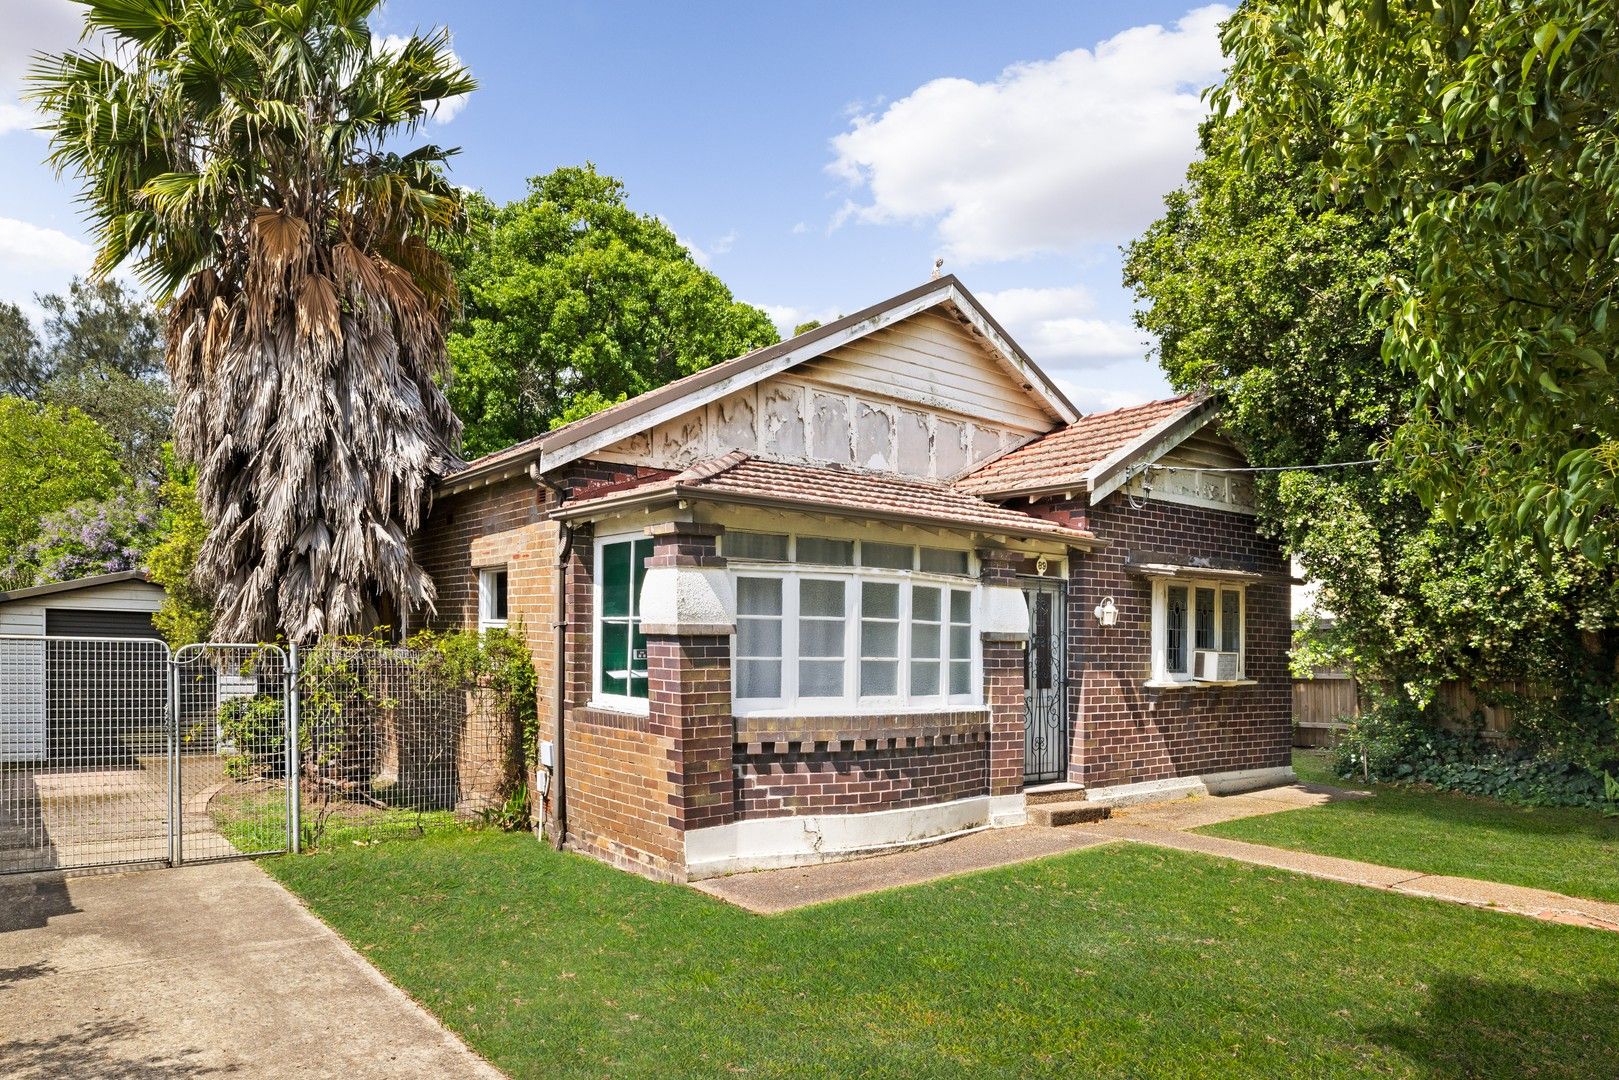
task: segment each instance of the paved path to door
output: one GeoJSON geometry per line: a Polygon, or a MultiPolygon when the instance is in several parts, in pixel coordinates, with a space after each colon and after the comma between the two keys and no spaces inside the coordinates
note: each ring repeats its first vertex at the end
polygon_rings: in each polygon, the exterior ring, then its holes
{"type": "Polygon", "coordinates": [[[1135,842],[1216,856],[1341,882],[1593,928],[1619,931],[1619,904],[1572,897],[1546,891],[1479,880],[1441,876],[1203,835],[1186,831],[1224,821],[1303,808],[1336,801],[1375,797],[1371,794],[1304,783],[1238,795],[1193,798],[1121,808],[1113,819],[1095,824],[1048,828],[1029,826],[977,833],[927,847],[854,861],[735,875],[698,883],[695,887],[752,911],[770,913],[1024,861],[1111,842],[1135,842]]]}
{"type": "Polygon", "coordinates": [[[499,1075],[252,864],[238,861],[151,871],[83,876],[33,875],[0,878],[0,1073],[13,1080],[53,1077],[329,1077],[359,1080],[388,1077],[495,1077],[499,1075]]]}

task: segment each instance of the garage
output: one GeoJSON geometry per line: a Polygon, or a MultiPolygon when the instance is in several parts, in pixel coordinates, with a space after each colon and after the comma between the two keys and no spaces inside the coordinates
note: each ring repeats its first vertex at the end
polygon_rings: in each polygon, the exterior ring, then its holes
{"type": "Polygon", "coordinates": [[[164,590],[136,570],[0,593],[0,762],[69,764],[129,760],[163,745],[168,655],[151,620],[164,600],[164,590]]]}

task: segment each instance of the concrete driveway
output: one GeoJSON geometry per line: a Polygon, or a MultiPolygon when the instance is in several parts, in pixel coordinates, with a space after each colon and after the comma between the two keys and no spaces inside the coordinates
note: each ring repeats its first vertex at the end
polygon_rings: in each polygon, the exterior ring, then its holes
{"type": "Polygon", "coordinates": [[[86,876],[31,875],[0,878],[0,1072],[9,1078],[80,1077],[201,1077],[236,1074],[245,1077],[499,1077],[436,1020],[391,984],[252,863],[238,861],[150,871],[86,876]]]}

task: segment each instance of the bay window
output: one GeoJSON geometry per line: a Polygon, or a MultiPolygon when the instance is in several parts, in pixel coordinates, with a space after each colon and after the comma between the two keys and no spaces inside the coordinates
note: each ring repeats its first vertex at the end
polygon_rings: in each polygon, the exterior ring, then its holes
{"type": "Polygon", "coordinates": [[[738,606],[733,702],[737,712],[917,709],[972,706],[979,703],[975,625],[976,583],[969,577],[970,553],[872,541],[727,531],[721,541],[735,581],[738,606]]]}
{"type": "Polygon", "coordinates": [[[1152,581],[1152,682],[1163,686],[1246,681],[1244,633],[1245,586],[1237,583],[1164,577],[1152,581]]]}

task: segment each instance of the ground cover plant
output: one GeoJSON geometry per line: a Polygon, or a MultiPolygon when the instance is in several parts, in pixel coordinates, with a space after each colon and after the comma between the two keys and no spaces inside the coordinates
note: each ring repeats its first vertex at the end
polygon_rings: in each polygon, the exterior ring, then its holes
{"type": "Polygon", "coordinates": [[[1123,844],[770,917],[753,916],[684,887],[654,884],[508,832],[452,830],[409,843],[269,860],[264,865],[387,974],[511,1076],[1352,1076],[1587,1077],[1609,1073],[1619,1054],[1619,940],[1608,934],[1376,892],[1205,857],[1123,844]]]}
{"type": "MultiPolygon", "coordinates": [[[[1340,802],[1313,808],[1222,823],[1199,830],[1209,834],[1292,849],[1379,863],[1424,872],[1482,879],[1619,902],[1619,819],[1604,817],[1590,810],[1553,807],[1531,808],[1414,785],[1375,784],[1375,798],[1340,802]]],[[[1295,767],[1302,780],[1345,785],[1329,768],[1325,752],[1295,754],[1295,767]]]]}

